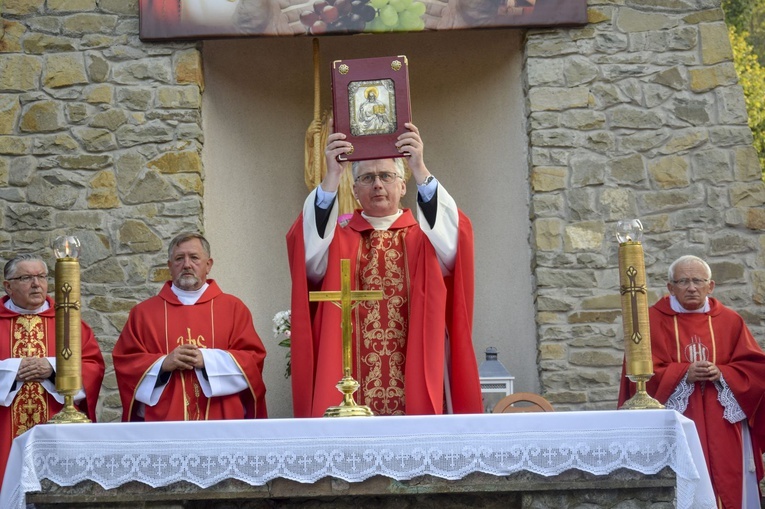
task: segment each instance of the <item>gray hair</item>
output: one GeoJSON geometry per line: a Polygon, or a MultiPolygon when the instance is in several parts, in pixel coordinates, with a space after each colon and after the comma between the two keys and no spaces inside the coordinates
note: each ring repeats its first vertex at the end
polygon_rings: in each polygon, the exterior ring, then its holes
{"type": "Polygon", "coordinates": [[[172,259],[172,253],[176,246],[193,239],[199,239],[206,255],[209,258],[211,254],[210,244],[204,236],[199,233],[193,232],[184,232],[179,234],[171,240],[168,249],[168,260],[172,259]]]}
{"type": "Polygon", "coordinates": [[[24,253],[16,256],[12,258],[5,264],[3,273],[4,275],[4,279],[7,280],[15,275],[18,264],[22,262],[33,261],[42,263],[46,271],[48,270],[46,263],[41,256],[33,253],[24,253]]]}
{"type": "Polygon", "coordinates": [[[668,273],[668,281],[674,281],[674,273],[677,266],[689,263],[697,263],[703,266],[708,279],[711,279],[712,275],[711,269],[707,263],[702,259],[696,256],[692,255],[684,255],[677,259],[669,266],[668,273]]]}
{"type": "MultiPolygon", "coordinates": [[[[403,158],[397,157],[392,159],[394,160],[396,171],[403,180],[405,177],[405,171],[403,158]]],[[[358,176],[359,165],[365,161],[352,161],[352,175],[354,182],[358,176]]]]}

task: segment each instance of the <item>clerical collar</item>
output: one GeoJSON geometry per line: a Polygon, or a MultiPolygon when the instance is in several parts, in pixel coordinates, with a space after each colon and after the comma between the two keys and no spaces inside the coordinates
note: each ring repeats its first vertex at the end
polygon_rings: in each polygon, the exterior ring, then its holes
{"type": "Polygon", "coordinates": [[[196,303],[206,290],[209,286],[209,284],[205,282],[203,286],[197,290],[191,291],[186,291],[179,288],[172,284],[171,287],[172,292],[177,296],[180,302],[184,305],[192,305],[196,303]]]}
{"type": "Polygon", "coordinates": [[[381,217],[375,217],[369,216],[362,211],[361,216],[371,224],[375,230],[388,230],[397,219],[403,214],[403,210],[399,209],[395,214],[387,216],[381,217]]]}
{"type": "Polygon", "coordinates": [[[18,306],[9,298],[4,304],[7,309],[18,314],[39,314],[44,312],[48,310],[50,306],[47,300],[38,308],[34,310],[30,310],[22,308],[18,306]]]}
{"type": "Polygon", "coordinates": [[[693,310],[687,310],[682,306],[674,295],[670,295],[670,303],[672,310],[678,313],[708,313],[710,309],[709,299],[705,297],[705,301],[704,305],[697,309],[693,310]]]}

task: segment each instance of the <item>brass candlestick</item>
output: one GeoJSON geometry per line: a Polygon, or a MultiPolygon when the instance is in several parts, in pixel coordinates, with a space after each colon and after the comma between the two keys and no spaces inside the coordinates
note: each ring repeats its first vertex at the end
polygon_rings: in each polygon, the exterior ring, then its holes
{"type": "Polygon", "coordinates": [[[367,406],[357,405],[353,396],[360,384],[353,379],[351,370],[352,360],[352,352],[351,333],[352,329],[351,316],[351,309],[361,301],[374,300],[383,300],[382,291],[350,291],[350,259],[341,259],[341,291],[310,292],[309,301],[327,301],[339,306],[342,311],[343,376],[336,387],[343,395],[343,400],[340,405],[331,407],[326,410],[324,417],[372,416],[372,410],[367,406]]]}
{"type": "Polygon", "coordinates": [[[55,269],[56,350],[56,390],[63,395],[65,400],[63,408],[47,422],[59,424],[92,422],[87,417],[74,406],[74,397],[82,388],[82,371],[80,281],[80,267],[78,259],[80,246],[79,240],[72,236],[64,236],[56,239],[54,246],[54,251],[57,258],[55,269]]]}
{"type": "Polygon", "coordinates": [[[625,341],[626,376],[636,384],[636,394],[622,405],[621,409],[640,409],[665,408],[659,402],[646,393],[646,383],[653,375],[653,369],[648,312],[646,278],[643,248],[641,243],[643,228],[639,220],[617,221],[617,237],[619,241],[618,253],[623,326],[625,341]]]}

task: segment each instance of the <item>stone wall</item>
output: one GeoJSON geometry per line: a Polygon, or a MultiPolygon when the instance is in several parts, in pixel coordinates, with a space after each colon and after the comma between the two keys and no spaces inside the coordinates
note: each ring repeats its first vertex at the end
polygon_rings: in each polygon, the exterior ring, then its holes
{"type": "MultiPolygon", "coordinates": [[[[687,252],[709,257],[719,286],[716,295],[743,313],[756,336],[763,338],[762,316],[765,299],[765,262],[760,231],[765,227],[764,190],[718,0],[589,0],[589,25],[580,28],[529,31],[526,47],[529,152],[535,265],[540,377],[544,393],[560,409],[614,408],[623,349],[613,224],[619,218],[641,217],[646,227],[646,258],[654,300],[662,290],[669,261],[687,252]]],[[[39,251],[51,261],[50,242],[61,233],[75,233],[85,244],[83,263],[84,318],[93,326],[107,358],[132,305],[156,292],[157,284],[167,278],[164,249],[170,237],[184,228],[202,228],[203,171],[200,154],[203,138],[200,107],[203,88],[199,43],[143,43],[138,40],[137,0],[4,0],[0,52],[0,259],[21,251],[39,251]]],[[[100,420],[118,420],[120,410],[112,368],[107,369],[100,420]]]]}
{"type": "Polygon", "coordinates": [[[719,0],[589,0],[588,25],[580,29],[531,31],[525,44],[533,226],[540,378],[544,394],[559,409],[614,409],[623,352],[623,337],[620,304],[614,224],[619,219],[641,218],[645,228],[644,245],[652,304],[666,289],[667,269],[672,260],[687,253],[701,256],[709,261],[717,287],[714,295],[743,314],[756,337],[764,344],[765,290],[764,256],[765,188],[747,119],[742,90],[739,86],[719,0]]]}
{"type": "Polygon", "coordinates": [[[82,260],[84,319],[93,326],[108,362],[107,374],[102,392],[101,420],[119,420],[121,410],[109,354],[131,307],[138,301],[156,293],[157,283],[168,279],[165,250],[169,239],[183,229],[202,228],[203,172],[200,155],[203,140],[200,107],[203,87],[199,49],[194,43],[145,44],[138,40],[138,2],[134,0],[3,0],[0,36],[0,255],[3,261],[16,252],[36,251],[52,262],[51,241],[63,233],[76,234],[84,245],[82,260]]]}

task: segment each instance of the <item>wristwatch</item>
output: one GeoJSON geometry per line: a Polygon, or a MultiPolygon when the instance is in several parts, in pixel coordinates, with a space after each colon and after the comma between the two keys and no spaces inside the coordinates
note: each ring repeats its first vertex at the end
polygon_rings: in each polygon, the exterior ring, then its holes
{"type": "Polygon", "coordinates": [[[416,185],[421,186],[426,186],[432,182],[435,178],[431,173],[422,183],[416,185]]]}

